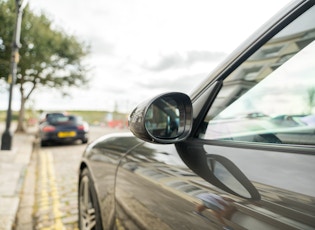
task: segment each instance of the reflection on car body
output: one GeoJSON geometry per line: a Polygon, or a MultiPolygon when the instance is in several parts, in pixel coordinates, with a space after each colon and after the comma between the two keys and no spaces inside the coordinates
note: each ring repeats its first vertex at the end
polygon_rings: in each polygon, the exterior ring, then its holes
{"type": "Polygon", "coordinates": [[[79,225],[83,229],[315,229],[315,125],[314,116],[315,80],[314,76],[315,64],[315,11],[314,0],[293,2],[242,45],[224,62],[188,97],[181,93],[166,93],[152,98],[136,107],[130,115],[129,125],[131,133],[106,135],[88,145],[83,155],[79,175],[79,225]],[[217,215],[218,205],[205,203],[207,194],[216,197],[224,197],[233,201],[229,205],[232,211],[225,215],[217,215]]]}
{"type": "MultiPolygon", "coordinates": [[[[163,146],[163,154],[158,145],[146,143],[130,135],[123,137],[117,136],[114,139],[111,135],[103,144],[102,149],[92,147],[93,151],[88,151],[88,159],[94,159],[91,163],[94,170],[95,180],[100,180],[99,188],[101,204],[110,211],[113,203],[108,201],[109,195],[114,189],[114,178],[107,174],[115,161],[117,165],[119,157],[121,166],[117,175],[116,187],[118,210],[123,209],[118,212],[116,217],[122,223],[126,222],[126,218],[139,228],[150,220],[150,229],[158,228],[162,225],[167,229],[190,228],[194,227],[207,228],[211,226],[216,228],[220,225],[207,209],[204,213],[213,223],[195,217],[192,212],[199,201],[198,194],[204,193],[225,194],[222,190],[208,183],[183,165],[181,159],[177,156],[176,149],[171,145],[163,146]],[[117,147],[121,142],[132,143],[130,147],[139,145],[123,158],[124,151],[119,151],[117,147]],[[180,226],[175,216],[184,214],[180,226]],[[157,213],[169,216],[157,219],[153,216],[157,213]],[[104,145],[107,141],[108,146],[104,145]],[[104,152],[108,153],[105,157],[104,152]]],[[[232,204],[237,208],[228,223],[236,229],[240,228],[257,229],[285,229],[290,228],[292,223],[296,226],[304,227],[304,222],[308,221],[311,225],[313,220],[310,202],[315,201],[312,197],[269,186],[255,182],[255,186],[263,196],[263,200],[252,202],[230,195],[236,202],[232,204]],[[293,207],[299,207],[299,212],[294,211],[293,207]],[[277,219],[281,216],[281,220],[277,219]]],[[[109,212],[105,212],[103,219],[108,218],[109,212]]],[[[248,175],[256,173],[252,170],[248,175]]]]}

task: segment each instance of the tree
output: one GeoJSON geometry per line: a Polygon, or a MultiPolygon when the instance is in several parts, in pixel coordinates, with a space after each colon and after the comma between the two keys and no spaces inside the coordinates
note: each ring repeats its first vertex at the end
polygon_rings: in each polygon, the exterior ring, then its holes
{"type": "Polygon", "coordinates": [[[7,1],[0,0],[0,20],[2,25],[0,27],[0,79],[5,79],[9,76],[10,70],[10,63],[11,45],[13,36],[15,19],[15,14],[14,16],[15,10],[13,2],[14,1],[5,2],[7,1]],[[13,27],[9,29],[8,28],[8,27],[13,27]]]}
{"type": "MultiPolygon", "coordinates": [[[[62,90],[68,87],[82,87],[88,83],[87,73],[89,68],[83,64],[83,59],[89,54],[89,47],[84,43],[79,41],[75,36],[67,34],[61,30],[54,29],[51,22],[44,14],[36,15],[30,11],[27,6],[24,11],[21,33],[21,42],[22,46],[20,50],[20,59],[18,66],[16,84],[19,89],[21,97],[21,103],[17,132],[25,132],[23,124],[25,111],[25,104],[32,94],[37,88],[45,86],[62,90]]],[[[3,22],[0,28],[0,78],[7,78],[10,70],[10,65],[11,45],[14,27],[15,7],[14,1],[10,0],[8,1],[0,0],[0,21],[3,22]]]]}

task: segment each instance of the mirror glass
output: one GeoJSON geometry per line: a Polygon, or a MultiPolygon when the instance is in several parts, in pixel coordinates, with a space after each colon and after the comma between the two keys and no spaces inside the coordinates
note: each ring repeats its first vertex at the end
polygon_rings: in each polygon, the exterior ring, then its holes
{"type": "Polygon", "coordinates": [[[211,156],[207,158],[207,163],[209,168],[217,179],[223,184],[234,192],[245,198],[252,198],[252,196],[248,190],[248,189],[244,187],[241,181],[246,182],[244,181],[248,181],[246,177],[241,175],[240,173],[231,173],[239,171],[239,169],[227,159],[222,160],[221,157],[217,159],[213,155],[211,158],[211,156]]]}
{"type": "Polygon", "coordinates": [[[181,112],[180,108],[179,103],[173,99],[168,97],[162,97],[153,102],[148,109],[145,115],[145,126],[148,132],[152,135],[159,138],[173,138],[177,137],[182,134],[183,130],[182,131],[180,127],[181,121],[181,112]]]}

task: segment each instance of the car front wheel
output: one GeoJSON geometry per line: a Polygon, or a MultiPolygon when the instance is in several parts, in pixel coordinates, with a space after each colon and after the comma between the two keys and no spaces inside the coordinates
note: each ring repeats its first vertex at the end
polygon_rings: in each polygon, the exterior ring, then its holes
{"type": "Polygon", "coordinates": [[[80,229],[89,230],[95,230],[102,229],[102,226],[100,216],[99,206],[97,201],[97,197],[93,184],[91,176],[88,170],[89,169],[84,169],[80,175],[79,184],[78,205],[79,203],[79,227],[80,229]]]}

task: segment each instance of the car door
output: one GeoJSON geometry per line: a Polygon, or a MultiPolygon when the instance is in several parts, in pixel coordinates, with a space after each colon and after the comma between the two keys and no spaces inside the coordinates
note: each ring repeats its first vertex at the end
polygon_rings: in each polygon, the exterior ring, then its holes
{"type": "Polygon", "coordinates": [[[221,225],[213,217],[207,218],[195,214],[194,211],[198,200],[196,196],[201,193],[211,192],[214,186],[209,185],[202,179],[190,170],[181,160],[174,145],[158,145],[144,142],[144,143],[128,152],[121,161],[117,174],[115,194],[116,194],[116,227],[122,229],[204,229],[210,227],[217,228],[221,225]]]}
{"type": "MultiPolygon", "coordinates": [[[[177,144],[181,157],[192,168],[199,168],[192,160],[197,155],[219,155],[227,158],[233,162],[251,181],[262,198],[254,201],[234,197],[236,210],[229,219],[234,225],[247,229],[315,229],[315,223],[315,87],[315,7],[313,6],[275,35],[265,44],[257,50],[250,51],[247,59],[234,69],[229,69],[203,88],[203,93],[193,98],[195,108],[203,105],[193,131],[193,137],[182,143],[177,144]],[[206,98],[202,95],[211,95],[206,98]]],[[[222,180],[225,186],[236,192],[234,184],[228,180],[222,180]]],[[[245,198],[250,196],[245,192],[239,190],[237,193],[245,198]]],[[[223,178],[224,174],[217,173],[216,178],[223,178]]],[[[204,177],[203,172],[197,173],[204,177]]]]}
{"type": "Polygon", "coordinates": [[[297,5],[288,14],[284,14],[273,23],[269,30],[262,31],[258,37],[245,44],[211,75],[192,95],[194,121],[190,136],[184,140],[180,138],[186,134],[187,119],[181,119],[189,115],[189,105],[179,106],[180,94],[169,94],[154,99],[148,103],[137,107],[131,115],[131,129],[135,135],[147,141],[162,143],[177,143],[164,145],[145,142],[128,151],[120,161],[116,176],[115,192],[116,208],[116,228],[125,229],[315,229],[315,197],[315,170],[315,119],[315,64],[314,60],[315,54],[315,11],[314,2],[304,1],[297,5]],[[210,202],[216,196],[228,201],[228,212],[218,215],[217,206],[210,202]],[[171,128],[171,121],[175,121],[178,129],[174,132],[168,132],[171,128]],[[168,110],[176,111],[174,116],[164,113],[168,110]],[[200,204],[204,204],[204,208],[199,210],[200,204]]]}

